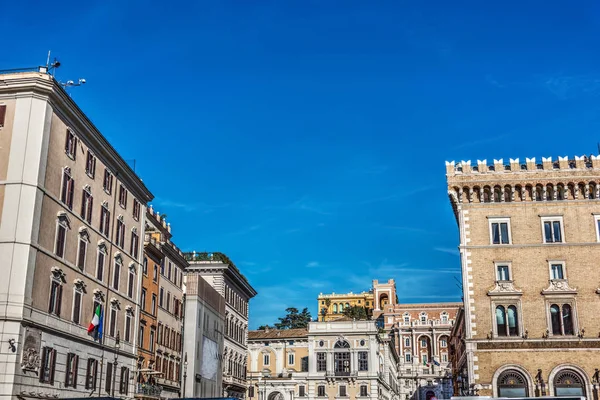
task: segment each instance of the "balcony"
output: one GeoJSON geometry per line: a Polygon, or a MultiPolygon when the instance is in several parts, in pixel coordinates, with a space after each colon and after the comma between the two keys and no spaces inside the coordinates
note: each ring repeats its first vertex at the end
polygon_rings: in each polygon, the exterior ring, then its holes
{"type": "Polygon", "coordinates": [[[148,396],[160,397],[162,391],[162,387],[158,385],[156,385],[145,383],[138,383],[136,387],[135,394],[147,395],[148,396]]]}
{"type": "Polygon", "coordinates": [[[350,378],[354,378],[358,376],[358,373],[355,371],[349,372],[351,371],[327,371],[326,373],[326,377],[329,378],[342,378],[346,377],[350,378]]]}

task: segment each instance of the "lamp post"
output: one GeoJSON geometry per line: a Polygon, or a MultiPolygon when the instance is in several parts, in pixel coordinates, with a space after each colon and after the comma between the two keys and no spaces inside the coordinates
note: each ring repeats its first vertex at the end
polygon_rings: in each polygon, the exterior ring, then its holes
{"type": "Polygon", "coordinates": [[[187,351],[184,355],[184,364],[183,383],[183,397],[187,396],[186,395],[186,390],[187,372],[188,363],[187,356],[187,351]]]}
{"type": "Polygon", "coordinates": [[[116,373],[118,361],[118,353],[120,346],[120,333],[118,330],[117,333],[115,343],[114,363],[113,366],[113,376],[112,393],[112,397],[116,396],[115,395],[116,377],[116,373]]]}
{"type": "Polygon", "coordinates": [[[264,371],[262,372],[263,380],[263,400],[265,400],[267,399],[266,386],[266,381],[270,376],[270,372],[266,371],[264,371]]]}

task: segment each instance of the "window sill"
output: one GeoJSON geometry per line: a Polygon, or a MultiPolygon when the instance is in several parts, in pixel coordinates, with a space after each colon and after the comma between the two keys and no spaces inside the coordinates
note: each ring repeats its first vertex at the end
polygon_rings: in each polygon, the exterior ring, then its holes
{"type": "Polygon", "coordinates": [[[75,161],[75,157],[74,154],[72,154],[65,150],[65,155],[66,153],[67,157],[74,161],[75,161]]]}
{"type": "Polygon", "coordinates": [[[93,180],[95,179],[95,174],[91,174],[87,171],[86,170],[86,175],[93,180]]]}
{"type": "Polygon", "coordinates": [[[110,196],[112,195],[112,191],[108,190],[105,188],[103,188],[103,190],[106,194],[110,196]]]}

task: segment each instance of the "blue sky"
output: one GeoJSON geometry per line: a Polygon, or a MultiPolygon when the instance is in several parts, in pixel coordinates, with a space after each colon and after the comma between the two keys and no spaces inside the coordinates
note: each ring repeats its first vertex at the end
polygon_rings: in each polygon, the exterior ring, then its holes
{"type": "Polygon", "coordinates": [[[152,204],[172,222],[175,242],[184,250],[221,251],[230,256],[260,293],[251,303],[251,328],[277,320],[287,306],[309,307],[315,315],[318,293],[368,290],[372,279],[396,279],[401,302],[456,301],[461,297],[452,277],[460,275],[457,228],[445,191],[445,160],[573,156],[593,153],[600,138],[600,2],[529,1],[523,2],[305,1],[93,2],[52,2],[43,7],[32,1],[6,2],[0,15],[4,36],[0,68],[28,67],[44,63],[48,49],[63,63],[56,76],[60,80],[87,78],[86,87],[72,89],[72,96],[126,160],[136,159],[137,171],[157,198],[152,204]]]}

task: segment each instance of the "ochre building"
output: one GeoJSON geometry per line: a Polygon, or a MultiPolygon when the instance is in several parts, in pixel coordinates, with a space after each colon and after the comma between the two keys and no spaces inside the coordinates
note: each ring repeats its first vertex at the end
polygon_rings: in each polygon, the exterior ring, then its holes
{"type": "Polygon", "coordinates": [[[512,159],[506,164],[500,159],[489,165],[485,160],[473,165],[469,161],[446,163],[449,198],[458,224],[465,307],[464,312],[465,367],[460,376],[476,394],[499,396],[578,395],[597,398],[598,367],[600,363],[600,321],[598,317],[600,274],[597,263],[600,256],[600,156],[560,158],[526,159],[525,163],[512,159]]]}

